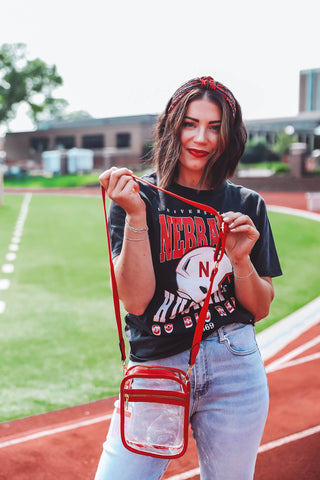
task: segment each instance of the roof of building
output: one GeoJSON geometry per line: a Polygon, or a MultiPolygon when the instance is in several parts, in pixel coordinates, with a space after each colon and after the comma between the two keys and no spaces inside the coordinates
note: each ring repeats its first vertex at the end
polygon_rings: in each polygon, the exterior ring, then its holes
{"type": "Polygon", "coordinates": [[[142,115],[122,116],[116,117],[94,118],[89,117],[76,120],[66,120],[41,122],[38,126],[38,130],[61,129],[73,128],[101,126],[112,125],[116,125],[138,123],[154,123],[159,115],[153,114],[144,114],[142,115]]]}
{"type": "Polygon", "coordinates": [[[297,116],[276,118],[263,119],[245,120],[245,124],[248,129],[253,130],[259,130],[278,131],[288,126],[293,126],[296,130],[303,131],[313,131],[316,127],[320,125],[320,111],[314,111],[310,112],[306,112],[300,113],[297,116]]]}

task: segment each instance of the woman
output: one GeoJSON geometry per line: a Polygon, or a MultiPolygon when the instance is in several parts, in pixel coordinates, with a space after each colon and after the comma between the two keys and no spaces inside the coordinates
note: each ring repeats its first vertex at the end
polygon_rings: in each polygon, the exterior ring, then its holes
{"type": "MultiPolygon", "coordinates": [[[[272,278],[281,272],[263,200],[257,193],[232,183],[227,179],[233,174],[245,148],[246,133],[239,104],[227,88],[210,77],[200,77],[185,83],[173,95],[157,124],[154,153],[155,173],[145,177],[148,181],[181,196],[213,207],[222,214],[229,228],[226,241],[226,254],[221,261],[214,286],[199,353],[191,375],[191,394],[190,421],[197,447],[202,480],[248,480],[253,478],[256,457],[268,410],[268,387],[264,368],[255,339],[254,323],[267,316],[274,294],[272,278]]],[[[130,364],[145,362],[186,369],[197,317],[206,294],[216,236],[215,225],[210,215],[147,185],[136,183],[128,169],[114,167],[100,175],[101,183],[112,200],[109,217],[113,259],[120,298],[126,310],[126,331],[130,346],[130,364]]],[[[168,464],[168,460],[137,455],[126,450],[119,439],[109,433],[96,475],[96,480],[125,479],[151,480],[160,479],[168,464]]]]}

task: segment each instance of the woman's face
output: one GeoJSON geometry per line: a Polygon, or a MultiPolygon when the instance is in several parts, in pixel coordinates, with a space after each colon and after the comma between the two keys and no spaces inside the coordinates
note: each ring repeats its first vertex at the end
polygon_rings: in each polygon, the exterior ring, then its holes
{"type": "Polygon", "coordinates": [[[178,182],[183,185],[193,187],[198,185],[206,165],[208,161],[217,150],[220,136],[221,118],[221,114],[220,107],[215,103],[205,98],[192,101],[189,105],[183,123],[181,133],[181,154],[179,159],[178,182]]]}

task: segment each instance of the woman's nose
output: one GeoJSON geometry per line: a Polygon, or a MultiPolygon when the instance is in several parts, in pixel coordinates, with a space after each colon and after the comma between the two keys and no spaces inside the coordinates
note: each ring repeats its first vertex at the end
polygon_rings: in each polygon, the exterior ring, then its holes
{"type": "Polygon", "coordinates": [[[199,127],[196,132],[195,139],[196,142],[200,143],[204,143],[206,140],[206,129],[204,128],[199,127]]]}

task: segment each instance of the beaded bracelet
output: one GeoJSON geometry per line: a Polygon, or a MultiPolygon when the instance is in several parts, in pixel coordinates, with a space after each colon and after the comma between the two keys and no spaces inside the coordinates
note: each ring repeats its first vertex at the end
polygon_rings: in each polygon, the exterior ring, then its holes
{"type": "Polygon", "coordinates": [[[239,276],[234,273],[234,277],[240,280],[248,278],[253,274],[254,270],[254,266],[252,264],[252,269],[248,275],[243,276],[239,276]]]}
{"type": "Polygon", "coordinates": [[[125,218],[125,223],[131,231],[132,231],[136,233],[143,233],[148,231],[149,229],[147,225],[145,228],[136,228],[131,226],[125,218]]]}

